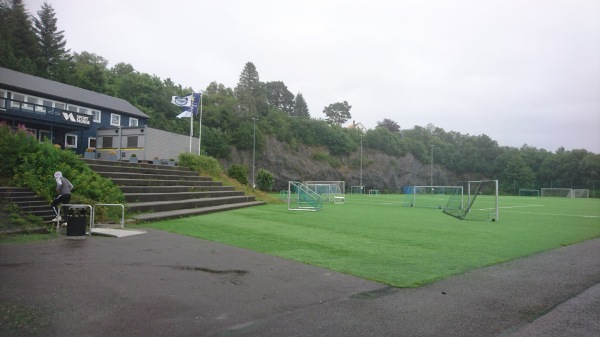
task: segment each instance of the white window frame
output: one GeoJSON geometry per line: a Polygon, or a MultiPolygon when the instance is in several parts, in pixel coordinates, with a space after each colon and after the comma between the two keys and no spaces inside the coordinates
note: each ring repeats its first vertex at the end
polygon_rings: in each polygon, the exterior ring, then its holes
{"type": "Polygon", "coordinates": [[[67,133],[66,135],[65,133],[64,146],[66,148],[77,148],[78,139],[78,135],[74,134],[71,134],[67,133]],[[69,145],[68,142],[68,137],[73,137],[74,141],[74,145],[69,145]]]}
{"type": "Polygon", "coordinates": [[[93,109],[91,109],[92,114],[93,118],[93,122],[100,123],[101,121],[101,111],[93,109]]]}
{"type": "Polygon", "coordinates": [[[4,90],[0,90],[0,108],[6,108],[6,100],[7,92],[4,90]]]}
{"type": "Polygon", "coordinates": [[[139,120],[136,118],[134,118],[130,117],[129,120],[129,126],[131,127],[135,127],[139,126],[139,120]]]}
{"type": "Polygon", "coordinates": [[[113,126],[121,126],[121,116],[119,114],[111,113],[110,125],[113,126]],[[115,119],[119,120],[115,122],[115,119]]]}
{"type": "Polygon", "coordinates": [[[96,142],[96,146],[98,145],[97,140],[97,138],[95,137],[88,137],[88,141],[87,148],[97,149],[95,148],[97,147],[92,147],[91,145],[91,141],[94,140],[96,142]]]}

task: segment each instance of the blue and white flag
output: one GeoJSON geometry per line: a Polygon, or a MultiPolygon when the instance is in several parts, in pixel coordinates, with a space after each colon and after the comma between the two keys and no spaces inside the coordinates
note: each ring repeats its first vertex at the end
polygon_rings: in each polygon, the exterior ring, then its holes
{"type": "Polygon", "coordinates": [[[201,93],[193,93],[192,111],[195,116],[199,115],[198,114],[198,107],[200,103],[201,99],[201,93]]]}
{"type": "Polygon", "coordinates": [[[191,107],[192,105],[193,95],[189,95],[189,96],[182,97],[178,96],[172,96],[172,100],[171,103],[178,106],[185,107],[191,107]]]}
{"type": "Polygon", "coordinates": [[[191,117],[192,115],[191,111],[187,110],[184,110],[184,111],[175,117],[180,118],[182,118],[191,117]]]}

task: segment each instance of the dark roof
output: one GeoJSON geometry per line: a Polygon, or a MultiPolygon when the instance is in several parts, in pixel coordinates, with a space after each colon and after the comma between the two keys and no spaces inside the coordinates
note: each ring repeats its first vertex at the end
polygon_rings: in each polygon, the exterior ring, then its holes
{"type": "Polygon", "coordinates": [[[25,93],[31,93],[43,97],[51,98],[65,102],[92,108],[106,109],[116,112],[123,113],[137,117],[146,118],[150,117],[125,100],[58,82],[0,67],[0,86],[6,86],[17,90],[21,90],[25,93]]]}

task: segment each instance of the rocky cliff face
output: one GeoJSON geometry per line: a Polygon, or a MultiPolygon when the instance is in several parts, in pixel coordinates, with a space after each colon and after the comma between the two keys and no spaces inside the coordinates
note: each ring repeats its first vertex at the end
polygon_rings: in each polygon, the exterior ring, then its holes
{"type": "MultiPolygon", "coordinates": [[[[261,167],[271,172],[275,178],[274,191],[287,189],[288,181],[345,181],[346,190],[353,186],[361,186],[361,166],[360,149],[348,156],[330,156],[326,148],[318,147],[309,147],[301,144],[296,146],[281,142],[270,136],[266,141],[266,147],[261,153],[257,152],[255,158],[255,175],[261,167]]],[[[431,169],[429,163],[424,164],[419,161],[409,154],[401,158],[394,157],[368,149],[363,148],[362,169],[362,183],[368,191],[373,189],[390,192],[401,192],[403,186],[412,185],[430,185],[431,169]]],[[[233,150],[231,160],[220,160],[223,167],[227,168],[234,164],[242,164],[248,167],[250,184],[252,181],[252,150],[246,151],[233,150]]],[[[434,165],[433,178],[434,185],[453,185],[456,179],[452,173],[434,165]]]]}

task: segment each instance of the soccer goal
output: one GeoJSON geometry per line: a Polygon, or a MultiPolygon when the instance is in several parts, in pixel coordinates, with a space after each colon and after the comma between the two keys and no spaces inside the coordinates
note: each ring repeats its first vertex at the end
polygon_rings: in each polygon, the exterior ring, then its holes
{"type": "Polygon", "coordinates": [[[573,198],[589,198],[589,189],[573,189],[573,193],[572,191],[573,198]]]}
{"type": "Polygon", "coordinates": [[[570,198],[589,198],[589,189],[581,189],[559,188],[541,188],[541,197],[549,197],[570,198]]]}
{"type": "Polygon", "coordinates": [[[475,220],[484,221],[488,220],[495,221],[499,221],[498,202],[498,180],[487,180],[485,181],[464,181],[457,183],[457,186],[462,186],[464,191],[462,195],[457,192],[450,197],[444,209],[444,213],[465,220],[475,220]]]}
{"type": "Polygon", "coordinates": [[[369,190],[369,195],[372,196],[378,196],[380,195],[380,191],[378,190],[371,189],[373,190],[369,190]]]}
{"type": "Polygon", "coordinates": [[[288,200],[288,210],[317,211],[321,209],[323,205],[323,200],[321,196],[313,191],[305,185],[299,182],[289,181],[288,186],[288,200]]]}
{"type": "Polygon", "coordinates": [[[447,203],[450,197],[456,194],[463,195],[463,186],[409,186],[402,206],[411,207],[418,207],[442,209],[447,203]]]}
{"type": "Polygon", "coordinates": [[[353,194],[363,194],[364,192],[364,186],[351,186],[350,189],[350,193],[353,194]]]}
{"type": "Polygon", "coordinates": [[[551,197],[568,198],[572,198],[573,196],[573,190],[569,188],[542,188],[541,191],[541,197],[551,197]]]}
{"type": "Polygon", "coordinates": [[[313,191],[321,196],[324,202],[333,203],[336,199],[334,198],[338,197],[343,196],[345,187],[345,181],[307,181],[303,183],[303,184],[313,191]]]}
{"type": "Polygon", "coordinates": [[[539,190],[531,189],[519,189],[519,196],[529,196],[538,197],[540,196],[540,192],[539,190]]]}

